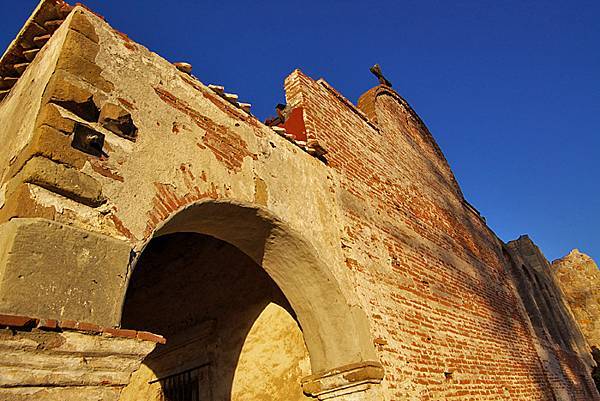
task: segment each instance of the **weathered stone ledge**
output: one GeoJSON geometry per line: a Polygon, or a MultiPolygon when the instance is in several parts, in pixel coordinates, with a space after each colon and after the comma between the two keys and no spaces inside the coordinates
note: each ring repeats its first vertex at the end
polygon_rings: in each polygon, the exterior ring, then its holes
{"type": "Polygon", "coordinates": [[[152,334],[130,330],[110,329],[103,329],[96,325],[79,322],[31,318],[26,316],[0,315],[0,389],[0,400],[15,401],[52,401],[56,400],[85,401],[93,400],[116,401],[122,389],[129,383],[132,373],[138,369],[143,359],[154,350],[161,338],[152,334]]]}
{"type": "Polygon", "coordinates": [[[342,366],[331,370],[306,377],[302,381],[302,385],[304,392],[320,399],[325,399],[344,394],[355,392],[367,391],[370,384],[378,384],[384,379],[384,370],[381,364],[375,361],[367,361],[342,366]]]}
{"type": "Polygon", "coordinates": [[[41,319],[26,316],[6,315],[0,314],[0,328],[9,328],[22,331],[29,331],[33,329],[38,329],[46,331],[72,331],[92,334],[135,339],[157,343],[165,344],[166,340],[163,336],[157,335],[149,332],[115,328],[110,328],[102,327],[93,323],[79,322],[71,320],[41,319]]]}

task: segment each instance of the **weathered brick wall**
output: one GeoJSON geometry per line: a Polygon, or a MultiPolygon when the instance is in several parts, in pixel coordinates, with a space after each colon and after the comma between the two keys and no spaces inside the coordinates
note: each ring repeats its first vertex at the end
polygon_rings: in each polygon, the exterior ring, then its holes
{"type": "MultiPolygon", "coordinates": [[[[466,204],[445,159],[420,119],[398,95],[385,88],[376,88],[363,95],[359,103],[365,114],[357,110],[323,81],[315,81],[296,70],[286,81],[288,103],[303,107],[308,135],[317,138],[328,151],[328,165],[340,174],[340,187],[336,190],[344,213],[344,237],[341,244],[357,290],[369,314],[381,359],[387,370],[385,383],[388,399],[518,399],[523,400],[554,399],[536,350],[524,311],[511,288],[499,241],[476,214],[466,204]]],[[[582,366],[563,358],[560,367],[581,375],[587,374],[582,366]]],[[[587,400],[590,396],[579,390],[569,391],[571,399],[587,400]]]]}
{"type": "MultiPolygon", "coordinates": [[[[378,394],[368,386],[380,383],[383,369],[377,360],[366,315],[347,280],[340,248],[329,245],[339,242],[339,227],[331,171],[301,147],[276,134],[229,97],[176,69],[172,64],[133,42],[84,8],[77,6],[45,46],[57,46],[56,67],[40,99],[34,94],[32,101],[42,103],[25,148],[17,152],[19,167],[11,169],[0,192],[5,200],[0,209],[0,312],[63,320],[75,320],[118,327],[126,288],[138,256],[153,237],[170,232],[198,232],[225,240],[248,255],[274,278],[293,307],[309,352],[312,375],[297,387],[319,394],[335,392],[338,387],[357,387],[357,392],[378,394]],[[93,147],[74,146],[80,138],[104,138],[93,147]],[[42,238],[31,253],[28,245],[42,238]]],[[[0,103],[0,111],[27,87],[18,83],[0,103]]],[[[32,71],[49,56],[43,49],[27,70],[32,71]]]]}
{"type": "MultiPolygon", "coordinates": [[[[313,376],[303,382],[312,394],[374,400],[398,400],[583,400],[599,399],[587,385],[589,367],[579,341],[559,333],[568,325],[546,326],[543,319],[550,319],[553,299],[544,297],[545,307],[531,308],[515,270],[513,258],[475,210],[466,202],[448,164],[428,129],[403,98],[387,87],[375,87],[360,98],[358,109],[323,80],[316,81],[295,70],[284,82],[289,105],[301,108],[308,141],[318,141],[329,153],[319,160],[296,142],[276,134],[219,89],[208,87],[129,39],[83,8],[77,6],[47,44],[25,74],[48,68],[44,93],[32,93],[31,119],[22,145],[0,159],[16,162],[4,173],[4,202],[0,209],[0,240],[7,245],[0,259],[0,312],[31,311],[31,316],[117,325],[124,292],[136,260],[154,236],[178,232],[197,232],[229,242],[254,260],[275,280],[296,313],[311,359],[313,376]],[[73,142],[81,130],[105,136],[101,149],[74,149],[73,142]],[[51,239],[32,255],[24,245],[34,235],[51,239]],[[52,291],[39,291],[39,282],[51,283],[52,291]],[[380,362],[385,368],[385,379],[380,387],[380,362]],[[37,274],[22,275],[24,265],[37,274]],[[71,271],[76,279],[64,280],[71,271]]],[[[10,118],[28,88],[21,80],[0,104],[0,119],[10,118]]]]}

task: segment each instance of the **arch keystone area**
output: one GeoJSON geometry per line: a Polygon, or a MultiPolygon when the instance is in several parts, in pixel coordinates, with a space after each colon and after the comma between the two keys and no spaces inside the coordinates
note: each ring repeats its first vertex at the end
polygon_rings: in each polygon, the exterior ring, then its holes
{"type": "MultiPolygon", "coordinates": [[[[370,367],[363,372],[372,382],[381,380],[381,365],[377,362],[366,317],[362,310],[350,304],[340,289],[340,284],[328,268],[319,258],[317,250],[299,233],[288,226],[267,210],[256,205],[236,202],[211,200],[191,204],[173,215],[156,229],[154,237],[183,232],[206,234],[232,244],[246,254],[265,270],[282,291],[297,315],[310,356],[313,375],[306,382],[317,382],[321,375],[331,377],[334,371],[345,372],[349,365],[354,372],[360,366],[370,367]]],[[[351,375],[346,384],[356,381],[351,375]]],[[[306,389],[314,389],[311,384],[306,389]]]]}

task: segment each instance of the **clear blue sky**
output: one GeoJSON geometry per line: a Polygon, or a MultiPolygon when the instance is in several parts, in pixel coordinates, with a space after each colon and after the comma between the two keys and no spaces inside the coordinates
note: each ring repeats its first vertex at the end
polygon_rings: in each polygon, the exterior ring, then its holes
{"type": "MultiPolygon", "coordinates": [[[[262,118],[270,114],[275,104],[283,100],[283,79],[296,67],[314,78],[323,77],[353,102],[376,82],[367,69],[377,61],[400,94],[404,96],[426,122],[446,155],[468,200],[485,215],[491,227],[505,242],[527,232],[551,261],[576,247],[600,261],[600,33],[600,1],[473,1],[271,1],[238,1],[88,0],[83,2],[106,18],[114,27],[171,61],[190,61],[200,81],[225,85],[228,91],[239,94],[241,100],[251,102],[255,113],[262,118]]],[[[0,45],[5,49],[36,4],[36,0],[2,1],[4,17],[0,26],[0,45]]]]}

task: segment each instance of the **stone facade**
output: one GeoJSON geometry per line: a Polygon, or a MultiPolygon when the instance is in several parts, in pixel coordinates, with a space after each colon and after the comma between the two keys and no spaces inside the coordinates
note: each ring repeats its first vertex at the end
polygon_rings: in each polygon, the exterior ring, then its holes
{"type": "Polygon", "coordinates": [[[590,348],[575,320],[553,275],[550,264],[539,249],[528,236],[524,236],[508,243],[506,256],[510,263],[512,276],[531,323],[534,334],[534,343],[541,362],[544,367],[549,385],[558,399],[570,399],[572,393],[576,393],[583,399],[591,398],[594,393],[594,383],[584,372],[595,364],[590,353],[590,348]]]}
{"type": "MultiPolygon", "coordinates": [[[[592,353],[597,365],[600,364],[600,270],[592,258],[574,248],[566,257],[553,261],[552,266],[554,275],[561,288],[578,324],[584,336],[592,348],[592,353]]],[[[594,370],[593,375],[597,388],[600,389],[600,367],[598,366],[594,370]]]]}
{"type": "MultiPolygon", "coordinates": [[[[71,381],[62,385],[64,392],[85,386],[101,394],[86,399],[173,399],[173,390],[189,391],[189,398],[214,401],[255,399],[416,400],[600,400],[589,375],[594,365],[587,345],[549,274],[547,261],[529,240],[504,245],[465,199],[444,156],[422,120],[399,94],[382,84],[368,91],[354,105],[323,80],[314,80],[296,69],[284,82],[291,121],[271,129],[256,119],[246,105],[217,85],[207,85],[111,28],[102,18],[81,6],[71,7],[59,0],[44,0],[0,61],[1,176],[0,219],[0,314],[59,321],[55,330],[7,325],[10,335],[54,338],[70,320],[103,327],[63,352],[79,356],[92,341],[111,342],[110,329],[135,334],[128,345],[115,344],[115,358],[128,346],[136,346],[141,366],[125,365],[118,383],[71,381]],[[523,265],[547,278],[533,284],[523,281],[523,265]],[[150,331],[164,336],[167,342],[156,347],[141,334],[150,331]]],[[[38,399],[52,399],[52,384],[36,366],[22,382],[0,383],[4,391],[26,391],[29,382],[38,383],[38,399]]],[[[4,336],[0,347],[10,348],[12,339],[4,336]]]]}
{"type": "Polygon", "coordinates": [[[574,249],[565,257],[552,262],[553,273],[562,290],[579,326],[590,345],[600,347],[600,270],[592,258],[576,249],[574,249]]]}

